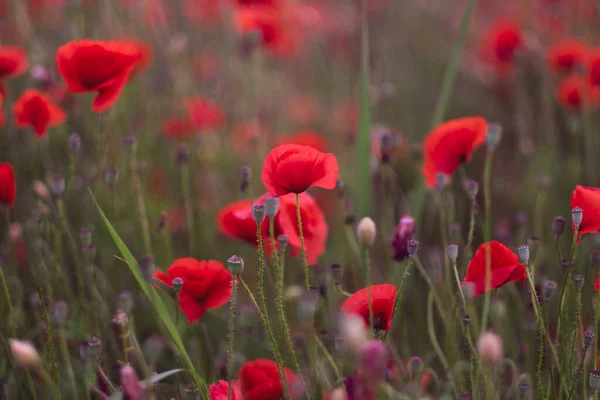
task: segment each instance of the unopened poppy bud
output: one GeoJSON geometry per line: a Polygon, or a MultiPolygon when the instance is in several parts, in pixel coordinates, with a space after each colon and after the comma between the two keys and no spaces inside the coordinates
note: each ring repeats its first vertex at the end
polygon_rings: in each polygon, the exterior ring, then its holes
{"type": "Polygon", "coordinates": [[[458,246],[455,244],[450,244],[449,246],[448,244],[447,251],[448,257],[454,262],[456,262],[458,255],[458,246]]]}
{"type": "Polygon", "coordinates": [[[503,129],[501,125],[496,123],[489,123],[486,136],[486,145],[489,150],[494,150],[497,146],[502,137],[502,133],[503,129]]]}
{"type": "Polygon", "coordinates": [[[479,183],[473,180],[468,180],[465,185],[466,190],[468,195],[471,200],[474,200],[477,196],[479,188],[479,183]]]}
{"type": "Polygon", "coordinates": [[[407,244],[407,249],[409,256],[415,256],[419,248],[420,243],[418,241],[414,240],[409,240],[407,244]]]}
{"type": "Polygon", "coordinates": [[[572,218],[572,222],[575,228],[578,229],[582,221],[583,215],[583,211],[580,207],[576,206],[571,211],[572,218]]]}
{"type": "Polygon", "coordinates": [[[332,276],[334,283],[338,284],[342,282],[343,277],[344,265],[340,263],[332,263],[331,268],[332,276]]]}
{"type": "Polygon", "coordinates": [[[244,268],[244,260],[240,257],[236,255],[232,255],[227,261],[227,267],[232,275],[239,275],[243,272],[244,268]]]}
{"type": "Polygon", "coordinates": [[[101,346],[102,344],[101,340],[96,337],[93,337],[92,339],[88,341],[86,346],[85,353],[86,358],[95,359],[96,359],[100,356],[102,348],[101,346]]]}
{"type": "Polygon", "coordinates": [[[66,324],[69,313],[69,304],[65,301],[56,301],[53,306],[53,315],[56,322],[58,326],[63,326],[66,324]]]}
{"type": "Polygon", "coordinates": [[[177,163],[182,164],[187,164],[189,161],[189,157],[187,148],[184,144],[180,144],[177,148],[176,153],[176,159],[177,163]]]}
{"type": "Polygon", "coordinates": [[[119,178],[119,171],[115,168],[110,168],[106,170],[105,177],[105,181],[107,185],[111,187],[115,187],[118,182],[119,178]]]}
{"type": "Polygon", "coordinates": [[[529,246],[525,245],[522,245],[517,248],[517,253],[520,262],[527,263],[529,260],[530,255],[529,246]]]}
{"type": "Polygon", "coordinates": [[[590,372],[589,379],[589,385],[591,389],[596,390],[600,390],[600,370],[594,370],[590,372]]]}
{"type": "Polygon", "coordinates": [[[584,346],[587,348],[593,344],[595,337],[595,336],[594,332],[590,330],[586,330],[584,333],[583,338],[584,346]]]}
{"type": "Polygon", "coordinates": [[[124,393],[128,399],[140,399],[144,398],[144,389],[141,384],[134,369],[130,364],[125,364],[127,365],[122,366],[120,372],[120,383],[124,393]]]}
{"type": "Polygon", "coordinates": [[[414,356],[410,357],[407,364],[407,368],[411,373],[414,377],[420,375],[423,369],[424,365],[422,358],[417,356],[414,356]]]}
{"type": "Polygon", "coordinates": [[[172,287],[177,297],[181,291],[184,284],[184,280],[183,279],[179,277],[175,277],[172,281],[172,287]]]}
{"type": "Polygon", "coordinates": [[[345,196],[345,192],[346,188],[345,184],[342,179],[338,179],[336,182],[336,186],[335,188],[337,193],[340,198],[342,198],[345,196]]]}
{"type": "Polygon", "coordinates": [[[552,228],[553,233],[556,241],[557,240],[558,240],[563,232],[566,225],[566,219],[560,216],[558,216],[553,219],[552,228]]]}
{"type": "Polygon", "coordinates": [[[524,374],[519,378],[518,389],[518,394],[520,399],[524,399],[528,397],[530,391],[531,383],[530,385],[531,380],[529,376],[530,375],[524,374]]]}
{"type": "Polygon", "coordinates": [[[585,277],[582,275],[578,274],[573,277],[574,284],[577,291],[581,291],[583,288],[585,281],[585,277]]]}
{"type": "Polygon", "coordinates": [[[92,233],[86,228],[81,228],[80,233],[80,241],[82,246],[84,247],[91,246],[92,244],[92,233]]]}
{"type": "Polygon", "coordinates": [[[159,218],[156,225],[156,231],[159,233],[161,233],[166,225],[168,214],[166,211],[162,211],[160,214],[159,218]]]}
{"type": "Polygon", "coordinates": [[[251,180],[252,172],[251,168],[247,166],[243,166],[240,170],[240,191],[245,192],[250,184],[251,180]]]}
{"type": "Polygon", "coordinates": [[[142,257],[141,257],[138,263],[141,273],[145,280],[150,281],[151,281],[156,268],[154,262],[153,257],[150,255],[146,255],[142,257]]]}
{"type": "Polygon", "coordinates": [[[63,176],[58,174],[53,174],[55,175],[52,175],[48,183],[49,188],[52,194],[56,196],[61,196],[64,194],[65,188],[65,180],[63,176]]]}
{"type": "Polygon", "coordinates": [[[436,189],[441,190],[443,190],[447,185],[449,180],[447,175],[446,174],[442,172],[438,172],[436,175],[436,189]]]}
{"type": "Polygon", "coordinates": [[[277,214],[279,210],[279,198],[277,197],[269,197],[264,200],[265,211],[267,216],[271,219],[273,219],[277,214]]]}
{"type": "Polygon", "coordinates": [[[279,234],[281,235],[278,235],[277,239],[280,251],[283,253],[287,252],[286,251],[288,246],[289,240],[288,236],[284,234],[279,234]]]}
{"type": "Polygon", "coordinates": [[[28,341],[23,341],[15,339],[9,339],[9,345],[11,352],[13,360],[15,364],[23,368],[35,368],[41,365],[42,361],[40,357],[38,352],[32,343],[28,341]]]}
{"type": "Polygon", "coordinates": [[[557,287],[557,283],[555,281],[549,280],[544,283],[543,292],[542,291],[543,299],[546,301],[550,300],[553,296],[556,291],[557,287]]]}
{"type": "Polygon", "coordinates": [[[261,204],[257,204],[252,206],[252,214],[254,221],[258,224],[262,223],[262,222],[265,218],[266,214],[265,210],[265,206],[261,204]]]}
{"type": "Polygon", "coordinates": [[[491,332],[485,332],[479,337],[477,344],[477,351],[481,361],[487,365],[498,365],[502,361],[503,357],[503,345],[502,341],[500,337],[491,332]]]}
{"type": "Polygon", "coordinates": [[[75,133],[74,133],[69,136],[68,141],[68,146],[69,150],[75,154],[78,154],[81,148],[81,138],[79,134],[75,133]]]}
{"type": "Polygon", "coordinates": [[[132,312],[134,304],[134,299],[132,293],[128,291],[121,291],[118,295],[117,302],[118,308],[122,309],[124,312],[128,314],[132,312]]]}
{"type": "Polygon", "coordinates": [[[363,246],[372,247],[375,241],[376,233],[376,226],[374,221],[370,217],[365,217],[358,223],[357,228],[357,236],[359,243],[363,246]]]}

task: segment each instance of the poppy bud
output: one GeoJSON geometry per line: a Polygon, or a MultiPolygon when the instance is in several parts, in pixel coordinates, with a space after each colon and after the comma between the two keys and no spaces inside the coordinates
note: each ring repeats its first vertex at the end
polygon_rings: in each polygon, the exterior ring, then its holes
{"type": "Polygon", "coordinates": [[[156,225],[156,231],[160,234],[163,230],[166,224],[168,213],[165,211],[161,211],[159,218],[156,225]]]}
{"type": "Polygon", "coordinates": [[[576,229],[578,229],[580,224],[581,224],[583,216],[583,211],[580,207],[576,206],[571,211],[572,218],[572,222],[576,229]]]}
{"type": "Polygon", "coordinates": [[[582,275],[578,274],[573,277],[574,284],[577,291],[581,291],[583,288],[585,281],[585,277],[582,275]]]}
{"type": "Polygon", "coordinates": [[[85,358],[93,359],[97,359],[100,356],[102,348],[101,347],[102,343],[101,340],[96,337],[93,337],[92,339],[88,341],[85,347],[85,353],[84,351],[85,358]]]}
{"type": "Polygon", "coordinates": [[[600,370],[594,370],[590,372],[589,379],[589,385],[591,389],[596,390],[600,390],[600,370]]]}
{"type": "Polygon", "coordinates": [[[272,219],[276,216],[279,210],[279,199],[280,198],[272,196],[274,197],[269,197],[264,200],[264,204],[266,213],[269,218],[272,219]]]}
{"type": "Polygon", "coordinates": [[[447,185],[449,180],[447,175],[441,172],[438,172],[436,175],[436,189],[441,190],[443,190],[447,185]]]}
{"type": "Polygon", "coordinates": [[[517,248],[517,253],[520,262],[527,263],[529,260],[530,255],[529,246],[525,245],[522,245],[517,248]]]}
{"type": "Polygon", "coordinates": [[[345,183],[340,179],[339,178],[336,182],[336,190],[339,197],[342,198],[345,196],[345,192],[346,188],[345,183]]]}
{"type": "Polygon", "coordinates": [[[156,268],[155,267],[153,259],[154,258],[150,255],[146,255],[142,257],[141,257],[138,263],[141,273],[145,280],[150,281],[151,281],[156,268]]]}
{"type": "Polygon", "coordinates": [[[587,348],[592,345],[593,341],[594,343],[595,336],[594,332],[590,330],[586,330],[584,333],[583,338],[584,346],[587,348]]]}
{"type": "Polygon", "coordinates": [[[409,240],[408,243],[407,249],[409,256],[415,256],[419,248],[420,243],[418,241],[414,240],[409,240]]]}
{"type": "Polygon", "coordinates": [[[132,312],[134,304],[134,299],[132,293],[128,291],[122,291],[118,294],[117,303],[118,307],[128,314],[132,312]]]}
{"type": "Polygon", "coordinates": [[[343,277],[344,265],[340,263],[333,263],[331,266],[331,270],[334,283],[338,284],[342,282],[343,277]]]}
{"type": "Polygon", "coordinates": [[[471,319],[470,315],[466,314],[462,317],[463,326],[466,328],[468,327],[471,321],[471,319]]]}
{"type": "Polygon", "coordinates": [[[530,388],[531,384],[531,377],[527,374],[521,374],[518,381],[519,382],[518,387],[519,396],[522,398],[524,397],[526,398],[529,393],[530,388]]]}
{"type": "Polygon", "coordinates": [[[227,261],[227,267],[232,275],[239,275],[243,272],[244,268],[244,262],[242,258],[236,255],[232,255],[227,261]]]}
{"type": "Polygon", "coordinates": [[[279,246],[280,251],[283,253],[285,253],[287,249],[289,240],[288,236],[284,234],[279,234],[281,235],[278,235],[277,239],[279,246]]]}
{"type": "Polygon", "coordinates": [[[560,216],[558,216],[554,218],[552,225],[552,230],[554,234],[555,240],[558,240],[563,232],[566,225],[566,219],[560,216]]]}
{"type": "Polygon", "coordinates": [[[477,344],[477,351],[482,363],[489,365],[498,365],[502,361],[503,357],[503,345],[502,341],[500,337],[491,332],[485,332],[479,337],[477,344]]]}
{"type": "Polygon", "coordinates": [[[9,345],[12,357],[16,365],[25,368],[35,368],[41,365],[42,361],[40,357],[38,352],[32,343],[28,341],[23,341],[15,339],[9,339],[9,345]]]}
{"type": "Polygon", "coordinates": [[[448,257],[454,262],[456,262],[458,255],[458,246],[455,244],[450,244],[449,246],[448,244],[447,251],[448,257]]]}
{"type": "Polygon", "coordinates": [[[548,301],[546,300],[550,300],[553,296],[557,288],[557,285],[555,281],[549,280],[544,283],[543,292],[542,291],[543,296],[543,300],[548,301]]]}
{"type": "Polygon", "coordinates": [[[489,150],[494,150],[497,146],[502,136],[503,129],[501,125],[496,123],[489,123],[486,136],[486,144],[489,150]]]}
{"type": "Polygon", "coordinates": [[[372,247],[375,241],[376,233],[376,226],[373,220],[369,217],[365,217],[358,223],[357,228],[357,237],[360,244],[367,247],[372,247]]]}
{"type": "Polygon", "coordinates": [[[477,196],[479,188],[479,183],[473,180],[468,180],[465,185],[466,190],[468,195],[471,200],[474,200],[477,196]]]}
{"type": "Polygon", "coordinates": [[[106,170],[105,176],[105,180],[106,184],[112,188],[114,188],[118,182],[119,178],[119,171],[115,168],[110,168],[106,170]]]}
{"type": "Polygon", "coordinates": [[[69,150],[73,152],[74,154],[78,154],[81,148],[81,138],[79,134],[75,133],[74,133],[69,136],[68,141],[68,146],[69,150]]]}
{"type": "Polygon", "coordinates": [[[129,364],[127,364],[121,367],[120,374],[120,383],[123,389],[124,394],[129,398],[127,399],[140,400],[144,398],[144,390],[138,378],[134,368],[129,364]]]}
{"type": "Polygon", "coordinates": [[[65,326],[69,313],[69,304],[65,301],[56,301],[53,306],[53,315],[56,322],[58,326],[65,326]]]}
{"type": "Polygon", "coordinates": [[[249,185],[251,181],[251,178],[252,172],[251,168],[247,166],[243,166],[240,170],[240,191],[245,192],[249,185]]]}
{"type": "Polygon", "coordinates": [[[64,194],[65,188],[65,180],[63,176],[58,174],[53,174],[55,175],[52,175],[48,183],[49,188],[53,195],[57,196],[61,196],[64,194]]]}
{"type": "Polygon", "coordinates": [[[184,144],[180,144],[177,148],[176,153],[176,159],[177,163],[182,164],[187,164],[189,161],[189,157],[187,148],[184,144]]]}
{"type": "Polygon", "coordinates": [[[175,277],[172,281],[172,286],[176,296],[178,296],[182,289],[184,283],[183,279],[179,277],[175,277]]]}
{"type": "Polygon", "coordinates": [[[265,206],[261,204],[257,204],[252,206],[252,215],[254,220],[257,224],[261,224],[262,222],[265,218],[266,214],[265,210],[265,206]]]}
{"type": "Polygon", "coordinates": [[[81,228],[80,233],[80,241],[82,246],[84,247],[91,246],[92,244],[92,233],[86,228],[81,228]]]}
{"type": "Polygon", "coordinates": [[[422,358],[421,358],[417,356],[413,356],[408,360],[407,367],[407,368],[413,376],[415,376],[420,375],[423,369],[424,365],[422,358]]]}

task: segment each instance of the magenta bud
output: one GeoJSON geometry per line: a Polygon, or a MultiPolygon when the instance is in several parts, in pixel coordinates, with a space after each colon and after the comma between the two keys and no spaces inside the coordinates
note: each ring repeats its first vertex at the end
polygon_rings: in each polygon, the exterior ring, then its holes
{"type": "Polygon", "coordinates": [[[120,382],[124,393],[128,399],[133,400],[144,400],[144,390],[140,383],[134,368],[130,364],[126,364],[121,368],[120,375],[120,382]]]}

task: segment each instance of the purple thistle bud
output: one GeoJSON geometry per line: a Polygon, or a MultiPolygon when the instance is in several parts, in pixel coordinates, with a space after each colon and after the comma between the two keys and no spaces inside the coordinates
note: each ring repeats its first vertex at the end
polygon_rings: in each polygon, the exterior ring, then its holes
{"type": "Polygon", "coordinates": [[[176,296],[178,296],[181,291],[184,284],[184,280],[183,279],[179,277],[175,277],[172,281],[172,286],[176,296]]]}
{"type": "Polygon", "coordinates": [[[529,246],[525,245],[522,245],[517,248],[517,254],[520,262],[526,263],[529,261],[530,255],[529,246]]]}
{"type": "Polygon", "coordinates": [[[392,247],[394,251],[394,261],[402,261],[406,259],[409,255],[408,248],[408,243],[412,238],[414,233],[415,227],[415,220],[411,217],[407,215],[403,215],[400,219],[397,226],[393,236],[392,243],[392,247]]]}
{"type": "Polygon", "coordinates": [[[585,281],[585,277],[582,275],[578,274],[573,277],[574,284],[577,291],[581,291],[583,288],[585,281]]]}
{"type": "Polygon", "coordinates": [[[592,345],[593,342],[595,338],[595,336],[594,332],[590,330],[586,330],[583,337],[584,345],[587,348],[592,345]]]}
{"type": "Polygon", "coordinates": [[[589,385],[591,389],[595,390],[599,390],[600,388],[600,370],[594,370],[590,372],[589,379],[589,385]]]}

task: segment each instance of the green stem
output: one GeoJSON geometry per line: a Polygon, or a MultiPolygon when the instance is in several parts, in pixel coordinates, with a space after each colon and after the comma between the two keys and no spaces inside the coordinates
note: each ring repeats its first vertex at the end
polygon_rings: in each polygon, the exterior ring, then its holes
{"type": "Polygon", "coordinates": [[[429,291],[432,295],[434,299],[441,317],[445,329],[447,333],[449,329],[448,322],[446,318],[446,314],[443,305],[444,304],[435,286],[425,270],[423,264],[418,256],[414,256],[415,265],[422,278],[424,279],[429,289],[429,291]]]}
{"type": "Polygon", "coordinates": [[[53,339],[53,333],[54,333],[52,320],[51,322],[49,314],[45,301],[44,297],[44,292],[40,285],[37,288],[39,298],[41,303],[42,317],[46,326],[46,330],[48,351],[48,355],[53,381],[58,385],[60,378],[58,364],[56,354],[56,350],[53,339]]]}
{"type": "Polygon", "coordinates": [[[407,279],[410,274],[410,271],[413,261],[412,257],[407,257],[406,262],[405,269],[400,282],[397,288],[397,293],[395,298],[391,324],[390,325],[390,329],[385,333],[384,338],[384,342],[398,320],[397,314],[399,314],[400,306],[404,290],[404,285],[407,279]]]}
{"type": "Polygon", "coordinates": [[[59,333],[60,349],[63,361],[65,365],[67,372],[67,376],[68,380],[71,390],[71,394],[73,399],[79,398],[78,394],[79,394],[77,387],[76,381],[70,358],[66,335],[65,330],[61,328],[58,333],[59,333]]]}
{"type": "Polygon", "coordinates": [[[491,286],[492,282],[491,269],[491,248],[489,244],[491,240],[491,226],[492,222],[491,209],[491,174],[493,162],[494,150],[488,150],[485,163],[484,172],[484,187],[485,217],[484,240],[486,244],[486,256],[485,293],[482,317],[480,332],[484,332],[487,326],[491,301],[491,286]]]}
{"type": "Polygon", "coordinates": [[[130,163],[132,186],[135,193],[140,221],[141,222],[144,246],[146,254],[152,254],[150,231],[142,189],[142,187],[139,176],[137,172],[137,161],[136,157],[137,153],[137,143],[132,143],[131,165],[130,163]]]}
{"type": "Polygon", "coordinates": [[[577,326],[579,321],[579,317],[581,310],[581,292],[578,289],[576,299],[576,311],[574,320],[573,325],[573,329],[571,341],[571,348],[570,346],[568,369],[572,371],[573,360],[573,356],[575,351],[575,346],[577,335],[577,326]]]}
{"type": "Polygon", "coordinates": [[[186,220],[188,232],[189,248],[190,257],[195,255],[196,238],[195,236],[194,219],[193,206],[191,190],[190,177],[190,168],[188,163],[183,163],[181,166],[181,174],[182,188],[184,199],[184,204],[186,215],[186,220]]]}
{"type": "Polygon", "coordinates": [[[574,377],[568,393],[568,397],[567,400],[570,400],[574,390],[578,383],[580,375],[581,375],[583,365],[585,361],[585,358],[588,348],[589,347],[585,346],[582,351],[581,358],[576,373],[574,377]]]}
{"type": "Polygon", "coordinates": [[[296,203],[297,221],[299,232],[300,239],[301,243],[301,255],[304,272],[305,278],[305,284],[307,292],[311,291],[310,290],[310,281],[309,270],[305,248],[305,243],[303,233],[300,205],[299,194],[296,194],[296,203]]]}
{"type": "Polygon", "coordinates": [[[476,219],[476,202],[474,199],[471,201],[470,214],[470,222],[467,242],[466,249],[466,255],[469,260],[472,256],[472,244],[474,236],[475,227],[476,219]]]}
{"type": "Polygon", "coordinates": [[[557,342],[560,336],[563,317],[562,315],[563,313],[564,302],[566,289],[569,279],[570,272],[573,265],[573,258],[576,251],[578,247],[577,239],[579,234],[579,228],[577,227],[574,232],[573,239],[567,263],[563,277],[559,301],[558,325],[557,330],[557,342]]]}
{"type": "Polygon", "coordinates": [[[12,335],[15,336],[16,334],[16,323],[14,311],[10,294],[8,287],[2,267],[0,265],[0,279],[2,286],[7,305],[8,305],[12,335]]]}
{"type": "Polygon", "coordinates": [[[540,396],[542,400],[545,400],[545,394],[542,377],[542,370],[544,351],[544,337],[542,329],[538,327],[539,335],[539,347],[538,360],[536,374],[537,384],[537,388],[538,396],[540,396]]]}
{"type": "Polygon", "coordinates": [[[235,325],[236,305],[236,301],[238,289],[238,285],[235,277],[233,277],[232,281],[232,285],[233,289],[230,304],[228,326],[228,331],[229,333],[228,338],[227,361],[228,385],[228,389],[227,400],[231,400],[232,396],[233,366],[233,358],[235,339],[235,325]]]}
{"type": "Polygon", "coordinates": [[[427,320],[428,332],[432,346],[442,365],[445,372],[449,371],[449,365],[444,355],[437,339],[434,321],[433,314],[433,307],[434,297],[431,291],[428,293],[427,310],[427,320]]]}
{"type": "Polygon", "coordinates": [[[61,198],[57,198],[57,206],[61,223],[62,230],[64,235],[68,236],[69,246],[73,261],[75,264],[74,268],[77,281],[78,285],[78,294],[80,299],[85,302],[86,298],[85,283],[83,276],[83,273],[80,262],[76,243],[69,227],[66,213],[65,209],[64,200],[61,198]]]}

